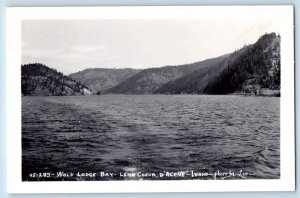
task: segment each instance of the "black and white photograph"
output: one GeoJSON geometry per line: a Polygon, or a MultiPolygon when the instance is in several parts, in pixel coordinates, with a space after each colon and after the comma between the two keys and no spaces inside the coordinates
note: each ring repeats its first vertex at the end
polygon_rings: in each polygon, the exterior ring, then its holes
{"type": "Polygon", "coordinates": [[[20,73],[21,123],[21,156],[20,175],[22,183],[65,182],[108,181],[135,181],[139,182],[152,181],[205,181],[209,180],[238,181],[280,180],[282,176],[282,123],[282,98],[285,94],[282,75],[286,67],[295,67],[283,63],[282,54],[286,48],[282,43],[287,36],[277,18],[261,17],[235,17],[229,19],[213,15],[205,17],[143,18],[64,18],[22,19],[20,23],[20,44],[21,60],[18,69],[20,73]]]}

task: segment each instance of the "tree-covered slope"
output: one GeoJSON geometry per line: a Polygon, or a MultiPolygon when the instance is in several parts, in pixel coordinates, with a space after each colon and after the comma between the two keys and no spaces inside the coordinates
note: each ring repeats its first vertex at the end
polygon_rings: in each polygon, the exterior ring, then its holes
{"type": "Polygon", "coordinates": [[[199,62],[177,66],[168,66],[157,68],[151,68],[143,70],[117,85],[107,91],[107,93],[136,94],[149,94],[156,93],[162,86],[171,81],[179,78],[189,73],[202,68],[205,68],[211,65],[217,64],[223,61],[228,55],[224,55],[216,58],[209,59],[199,62]]]}
{"type": "Polygon", "coordinates": [[[244,53],[237,57],[233,62],[229,63],[227,67],[208,84],[204,90],[204,93],[211,94],[224,94],[236,92],[240,92],[260,94],[264,92],[276,93],[276,95],[280,94],[280,36],[278,36],[274,33],[266,34],[260,37],[258,41],[250,47],[246,49],[244,53]]]}
{"type": "Polygon", "coordinates": [[[278,93],[280,88],[280,37],[273,33],[262,36],[254,45],[245,46],[226,57],[222,61],[194,71],[187,74],[179,78],[169,82],[160,87],[155,93],[174,94],[187,93],[200,94],[204,93],[213,94],[226,94],[236,92],[240,92],[264,94],[266,91],[274,93],[278,93]]]}
{"type": "Polygon", "coordinates": [[[225,55],[218,59],[214,62],[212,62],[204,67],[201,68],[188,73],[185,75],[179,78],[169,82],[160,87],[156,92],[157,93],[168,94],[194,93],[193,94],[203,93],[203,90],[210,81],[220,74],[220,72],[224,70],[229,63],[235,59],[238,55],[244,51],[244,48],[240,50],[229,55],[225,55]]]}
{"type": "Polygon", "coordinates": [[[87,87],[76,81],[67,76],[63,75],[62,73],[50,68],[45,65],[38,63],[34,63],[32,64],[26,64],[21,66],[21,74],[22,82],[21,80],[22,85],[21,90],[22,88],[22,95],[27,96],[60,96],[81,95],[88,95],[92,93],[87,87]]]}

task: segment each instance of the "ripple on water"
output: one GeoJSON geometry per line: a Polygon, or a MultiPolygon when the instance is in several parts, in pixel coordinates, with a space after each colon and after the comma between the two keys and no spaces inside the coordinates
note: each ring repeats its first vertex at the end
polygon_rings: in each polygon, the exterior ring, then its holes
{"type": "MultiPolygon", "coordinates": [[[[148,171],[152,172],[171,171],[185,171],[189,170],[213,172],[219,170],[225,171],[242,169],[256,173],[251,179],[260,178],[268,179],[275,178],[280,178],[280,151],[279,98],[240,97],[236,96],[201,96],[193,95],[179,96],[151,95],[144,96],[122,95],[104,95],[100,97],[22,97],[22,159],[23,181],[30,180],[28,173],[47,170],[60,171],[110,171],[116,174],[120,171],[127,172],[148,171]]],[[[116,177],[115,180],[122,180],[127,178],[116,177]]],[[[99,181],[104,178],[94,178],[99,181]]],[[[154,177],[146,179],[160,179],[154,177]]]]}

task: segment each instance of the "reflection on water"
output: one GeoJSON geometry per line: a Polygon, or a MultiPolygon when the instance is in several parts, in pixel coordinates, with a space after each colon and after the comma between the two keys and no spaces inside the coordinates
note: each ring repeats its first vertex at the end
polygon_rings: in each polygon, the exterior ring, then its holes
{"type": "MultiPolygon", "coordinates": [[[[129,179],[119,176],[120,172],[130,173],[143,172],[150,173],[190,171],[212,172],[217,171],[241,170],[256,174],[247,178],[261,178],[268,179],[280,177],[280,122],[279,105],[280,98],[227,96],[183,95],[177,96],[155,95],[105,95],[101,96],[41,97],[22,97],[22,174],[23,180],[81,180],[77,177],[63,178],[52,177],[48,178],[29,178],[30,173],[66,171],[65,172],[103,172],[114,173],[115,177],[102,177],[86,178],[82,180],[108,180],[129,179]]],[[[163,179],[155,177],[145,177],[142,179],[163,179]]],[[[196,179],[211,179],[211,177],[200,177],[196,179]]],[[[190,177],[182,177],[177,179],[193,179],[190,177]]]]}

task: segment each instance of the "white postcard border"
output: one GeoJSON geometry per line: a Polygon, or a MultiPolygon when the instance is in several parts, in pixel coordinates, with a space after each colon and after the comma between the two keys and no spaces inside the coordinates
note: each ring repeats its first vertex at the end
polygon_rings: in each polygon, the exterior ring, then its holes
{"type": "Polygon", "coordinates": [[[7,14],[6,27],[7,73],[7,94],[7,158],[7,181],[8,193],[98,193],[153,192],[217,192],[240,191],[291,191],[295,190],[295,117],[294,94],[294,35],[293,6],[284,6],[161,6],[95,7],[34,7],[21,8],[23,7],[7,8],[7,14]],[[281,127],[280,139],[281,143],[280,149],[281,173],[280,179],[235,180],[203,180],[157,181],[90,181],[38,182],[22,182],[21,177],[21,72],[20,68],[21,62],[21,21],[25,19],[121,19],[223,19],[233,19],[236,17],[243,19],[253,19],[263,17],[278,20],[281,30],[281,100],[280,105],[281,127]]]}

